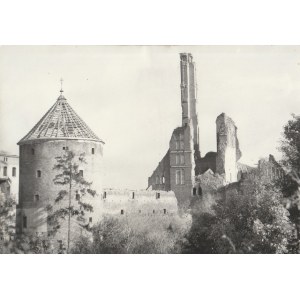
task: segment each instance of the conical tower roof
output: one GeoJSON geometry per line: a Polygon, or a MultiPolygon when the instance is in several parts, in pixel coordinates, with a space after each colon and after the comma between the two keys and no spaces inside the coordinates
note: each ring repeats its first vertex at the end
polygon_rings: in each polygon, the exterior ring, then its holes
{"type": "Polygon", "coordinates": [[[23,139],[20,140],[18,144],[22,144],[36,140],[51,139],[68,139],[89,140],[103,142],[102,140],[98,138],[81,118],[77,114],[71,107],[62,93],[63,92],[61,89],[61,94],[55,103],[42,118],[23,139]]]}

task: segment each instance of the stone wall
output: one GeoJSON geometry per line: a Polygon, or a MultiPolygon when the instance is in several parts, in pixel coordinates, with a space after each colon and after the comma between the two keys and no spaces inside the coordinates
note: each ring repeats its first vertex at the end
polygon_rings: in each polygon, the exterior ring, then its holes
{"type": "Polygon", "coordinates": [[[168,149],[168,151],[164,157],[159,163],[159,164],[152,174],[148,179],[148,187],[150,187],[155,190],[160,190],[169,191],[171,187],[170,186],[170,152],[168,149]]]}
{"type": "Polygon", "coordinates": [[[147,216],[156,217],[166,215],[175,215],[178,213],[177,202],[174,192],[170,191],[169,192],[157,190],[158,191],[131,190],[104,189],[102,198],[101,207],[101,215],[107,215],[124,217],[133,215],[142,217],[147,216]]]}
{"type": "Polygon", "coordinates": [[[237,137],[237,128],[233,120],[223,113],[218,116],[216,121],[217,137],[217,149],[216,168],[216,172],[221,175],[223,175],[225,179],[228,183],[237,181],[237,173],[238,175],[237,162],[241,156],[241,152],[239,148],[239,145],[237,137]]]}

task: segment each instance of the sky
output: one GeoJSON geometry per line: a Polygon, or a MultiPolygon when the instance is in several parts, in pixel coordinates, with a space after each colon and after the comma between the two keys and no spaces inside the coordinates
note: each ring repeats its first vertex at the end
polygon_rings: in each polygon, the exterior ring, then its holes
{"type": "Polygon", "coordinates": [[[198,100],[198,113],[200,136],[200,148],[202,156],[211,151],[216,151],[216,134],[215,121],[218,115],[224,112],[232,118],[238,128],[238,136],[242,153],[241,162],[254,166],[260,158],[273,154],[280,160],[280,154],[277,149],[284,124],[290,119],[292,113],[300,114],[300,46],[295,46],[1,46],[0,54],[0,149],[18,155],[17,143],[35,125],[56,100],[60,93],[60,78],[64,79],[63,87],[65,96],[75,111],[104,142],[104,186],[114,188],[142,189],[147,187],[147,180],[167,150],[173,129],[181,125],[180,74],[179,52],[189,52],[193,55],[197,70],[198,100]]]}

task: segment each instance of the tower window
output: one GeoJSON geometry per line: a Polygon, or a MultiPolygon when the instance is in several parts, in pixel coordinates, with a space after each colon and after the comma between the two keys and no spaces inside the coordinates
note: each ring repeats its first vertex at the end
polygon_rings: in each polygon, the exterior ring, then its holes
{"type": "Polygon", "coordinates": [[[35,149],[33,147],[31,150],[31,154],[34,155],[35,153],[35,149]]]}
{"type": "Polygon", "coordinates": [[[27,228],[27,216],[23,216],[23,228],[27,228]]]}
{"type": "Polygon", "coordinates": [[[153,210],[153,214],[155,214],[155,210],[153,210]]]}
{"type": "Polygon", "coordinates": [[[179,155],[176,155],[176,165],[180,164],[179,163],[179,155]]]}
{"type": "Polygon", "coordinates": [[[198,187],[198,195],[201,196],[202,196],[202,188],[200,187],[198,187]]]}
{"type": "Polygon", "coordinates": [[[121,215],[124,215],[124,211],[125,210],[121,209],[121,215]]]}
{"type": "Polygon", "coordinates": [[[132,192],[132,199],[135,199],[135,194],[136,193],[132,192]]]}
{"type": "Polygon", "coordinates": [[[96,149],[92,148],[92,154],[95,154],[95,150],[96,149]]]}
{"type": "Polygon", "coordinates": [[[77,201],[81,200],[80,199],[80,193],[79,195],[78,191],[76,191],[76,196],[75,196],[77,201]]]}
{"type": "Polygon", "coordinates": [[[3,176],[7,176],[7,168],[6,165],[3,169],[3,176]]]}
{"type": "Polygon", "coordinates": [[[106,190],[103,194],[103,199],[106,199],[107,195],[106,190]]]}
{"type": "Polygon", "coordinates": [[[165,178],[166,177],[162,176],[162,181],[163,185],[165,182],[165,178]]]}
{"type": "Polygon", "coordinates": [[[58,240],[59,248],[61,250],[63,250],[63,244],[62,240],[58,240]]]}
{"type": "Polygon", "coordinates": [[[82,178],[83,176],[83,170],[79,170],[79,174],[82,178]]]}
{"type": "Polygon", "coordinates": [[[166,214],[167,212],[167,210],[165,209],[163,209],[163,213],[166,214]]]}
{"type": "Polygon", "coordinates": [[[195,188],[193,188],[193,196],[197,195],[196,194],[197,189],[195,188]]]}
{"type": "Polygon", "coordinates": [[[37,170],[37,177],[41,177],[41,170],[37,170]]]}
{"type": "Polygon", "coordinates": [[[92,217],[89,217],[89,223],[92,223],[92,217]]]}
{"type": "Polygon", "coordinates": [[[12,170],[12,176],[15,177],[16,177],[16,167],[13,167],[12,170]]]}
{"type": "Polygon", "coordinates": [[[160,199],[160,193],[156,193],[156,199],[160,199]]]}
{"type": "Polygon", "coordinates": [[[34,197],[34,199],[35,201],[39,201],[39,195],[37,193],[34,197]]]}

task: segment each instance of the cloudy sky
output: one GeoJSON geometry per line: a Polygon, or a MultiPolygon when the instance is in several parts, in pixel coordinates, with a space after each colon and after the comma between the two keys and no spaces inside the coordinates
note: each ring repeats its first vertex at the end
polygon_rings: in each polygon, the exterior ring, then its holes
{"type": "Polygon", "coordinates": [[[64,78],[64,93],[70,104],[95,133],[105,141],[105,186],[119,188],[147,188],[147,179],[167,150],[172,131],[176,127],[181,125],[180,76],[179,52],[192,52],[197,69],[198,99],[198,112],[200,132],[200,147],[202,155],[209,151],[216,151],[215,118],[224,111],[234,120],[238,128],[238,135],[243,156],[241,161],[254,166],[260,157],[264,157],[271,153],[280,158],[277,148],[283,126],[290,117],[290,113],[300,113],[300,47],[286,46],[251,47],[241,46],[167,46],[143,47],[124,46],[120,47],[86,46],[25,46],[0,47],[0,149],[18,154],[17,142],[29,131],[56,100],[59,95],[60,77],[64,78]]]}

